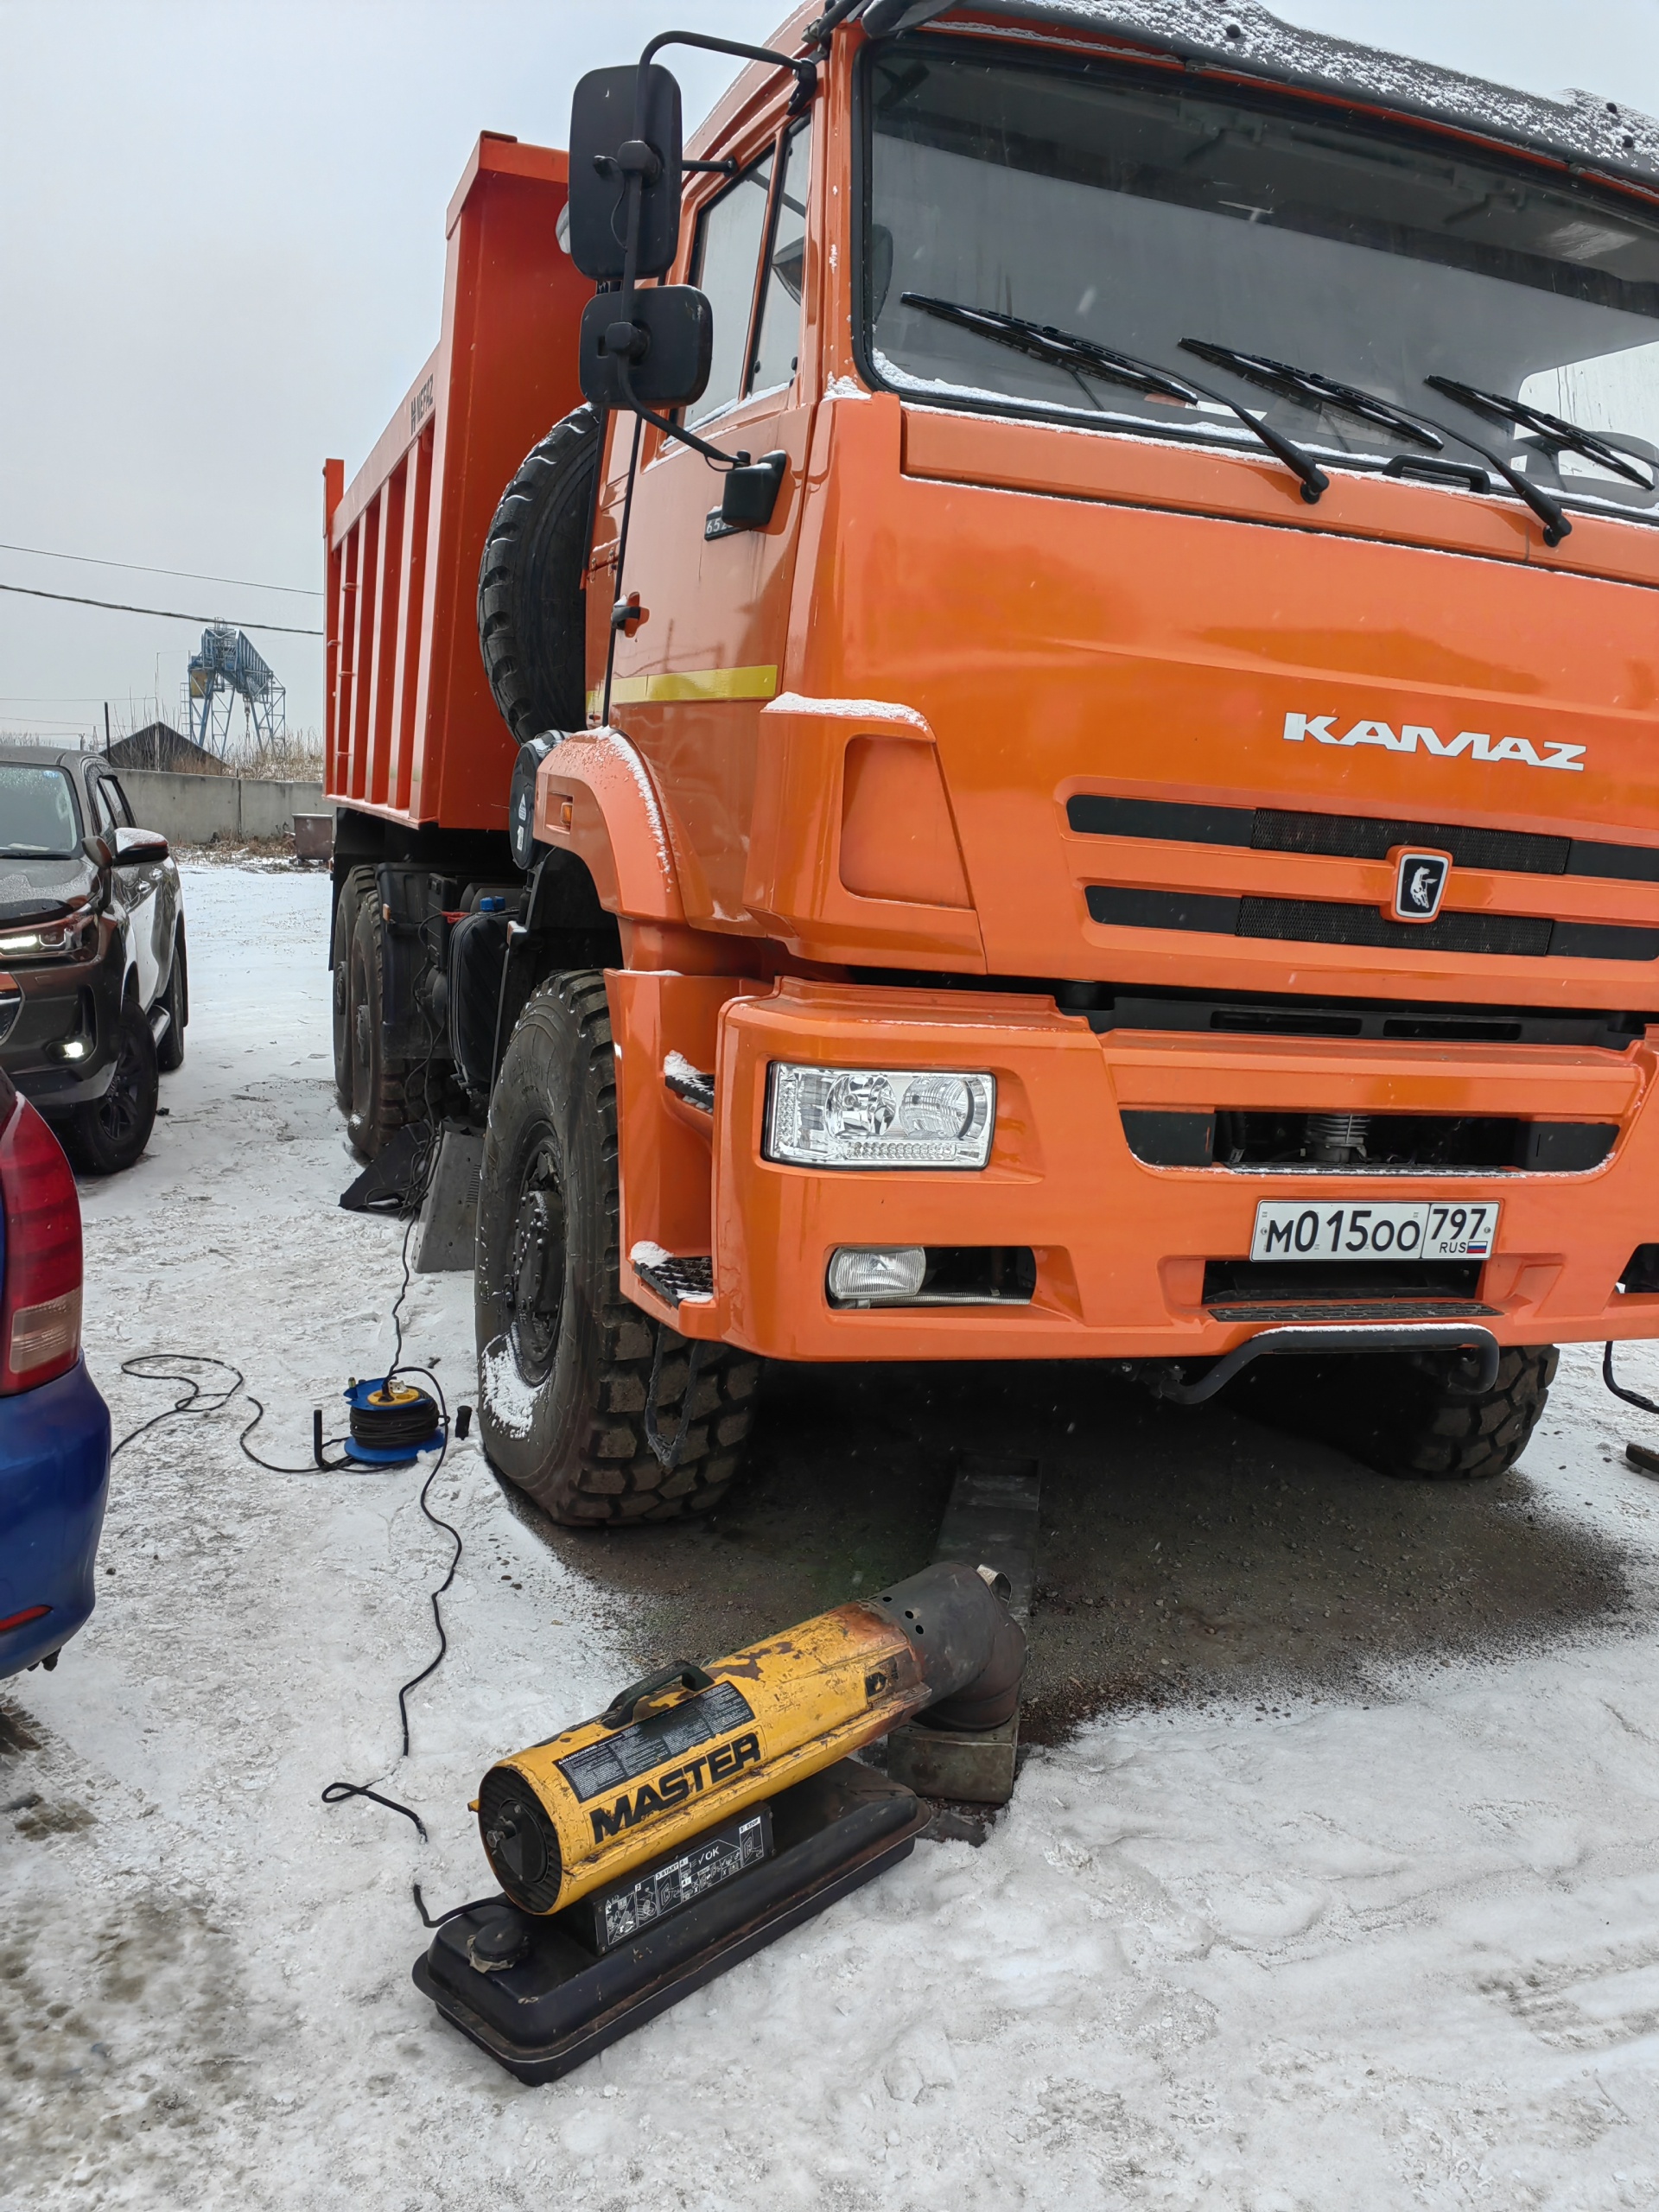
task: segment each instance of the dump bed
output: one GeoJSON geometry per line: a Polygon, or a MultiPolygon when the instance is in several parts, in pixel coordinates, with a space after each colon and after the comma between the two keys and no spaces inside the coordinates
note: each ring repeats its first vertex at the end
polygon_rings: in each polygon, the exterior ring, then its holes
{"type": "Polygon", "coordinates": [[[476,641],[475,594],[483,539],[501,493],[528,449],[581,399],[576,379],[576,326],[592,289],[559,245],[556,230],[568,194],[566,154],[483,133],[449,205],[442,337],[391,421],[348,487],[339,460],[324,467],[327,607],[325,683],[327,794],[330,801],[410,824],[503,830],[515,745],[492,699],[476,641]]]}

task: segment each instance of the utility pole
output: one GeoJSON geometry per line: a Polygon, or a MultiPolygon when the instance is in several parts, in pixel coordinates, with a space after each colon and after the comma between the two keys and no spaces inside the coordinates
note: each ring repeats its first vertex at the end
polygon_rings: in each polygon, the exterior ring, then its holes
{"type": "Polygon", "coordinates": [[[111,733],[109,704],[106,700],[104,703],[104,716],[105,733],[105,752],[107,759],[111,751],[111,733]]]}

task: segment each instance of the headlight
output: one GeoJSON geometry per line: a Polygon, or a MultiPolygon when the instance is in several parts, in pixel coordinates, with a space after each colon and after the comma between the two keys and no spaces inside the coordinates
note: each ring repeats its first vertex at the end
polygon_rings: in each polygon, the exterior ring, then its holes
{"type": "Polygon", "coordinates": [[[29,929],[0,934],[0,960],[21,960],[77,957],[89,948],[96,934],[97,920],[92,913],[81,912],[60,922],[39,924],[29,929]]]}
{"type": "Polygon", "coordinates": [[[988,1072],[817,1068],[773,1063],[770,1068],[763,1153],[768,1160],[819,1167],[982,1168],[988,1160],[995,1126],[995,1081],[988,1072]]]}

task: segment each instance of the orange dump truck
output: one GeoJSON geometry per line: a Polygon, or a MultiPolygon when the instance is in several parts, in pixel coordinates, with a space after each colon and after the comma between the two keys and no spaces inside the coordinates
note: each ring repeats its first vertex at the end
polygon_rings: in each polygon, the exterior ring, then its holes
{"type": "Polygon", "coordinates": [[[562,1519],[626,1522],[708,1506],[736,1473],[761,1360],[1107,1360],[1187,1401],[1230,1386],[1394,1471],[1471,1477],[1509,1465],[1539,1417],[1560,1344],[1659,1333],[1659,126],[1588,94],[1537,99],[1198,0],[838,0],[792,18],[683,148],[676,83],[656,57],[583,79],[566,156],[486,136],[452,204],[442,340],[354,483],[327,464],[329,791],[339,811],[334,950],[339,1094],[365,1156],[418,1122],[482,1134],[476,1277],[482,1431],[494,1463],[562,1519]]]}

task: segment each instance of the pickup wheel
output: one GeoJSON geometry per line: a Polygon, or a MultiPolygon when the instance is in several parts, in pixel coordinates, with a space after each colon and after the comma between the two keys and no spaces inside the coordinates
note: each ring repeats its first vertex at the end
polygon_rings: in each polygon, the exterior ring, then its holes
{"type": "Polygon", "coordinates": [[[166,1028],[157,1046],[158,1067],[163,1074],[176,1071],[183,1064],[185,1054],[185,1030],[188,1019],[188,991],[186,942],[182,921],[176,929],[168,984],[158,1002],[168,1016],[166,1028]]]}
{"type": "Polygon", "coordinates": [[[352,978],[351,949],[359,907],[374,886],[375,878],[372,868],[353,869],[342,881],[336,909],[333,940],[332,1000],[333,1054],[336,1103],[342,1113],[350,1114],[353,1091],[353,1039],[355,1026],[350,995],[352,978]]]}
{"type": "Polygon", "coordinates": [[[1464,1352],[1429,1351],[1323,1359],[1288,1357],[1262,1360],[1243,1375],[1228,1397],[1239,1409],[1282,1428],[1319,1437],[1387,1476],[1443,1480],[1484,1480],[1504,1473],[1522,1454],[1543,1411],[1560,1359],[1556,1347],[1506,1347],[1493,1389],[1484,1393],[1473,1388],[1474,1357],[1464,1352]]]}
{"type": "Polygon", "coordinates": [[[349,1090],[346,1108],[348,1136],[353,1149],[365,1160],[372,1160],[398,1128],[425,1117],[425,1065],[385,1054],[383,1041],[385,927],[372,870],[368,870],[369,892],[359,899],[352,931],[348,958],[346,1006],[349,1026],[349,1090]]]}
{"type": "Polygon", "coordinates": [[[115,1065],[110,1084],[102,1097],[71,1109],[60,1128],[66,1149],[76,1166],[87,1174],[109,1175],[129,1168],[143,1154],[152,1130],[160,1095],[156,1046],[149,1021],[134,991],[130,989],[121,1012],[115,1065]]]}
{"type": "MultiPolygon", "coordinates": [[[[574,970],[552,976],[532,994],[513,1031],[491,1100],[480,1182],[475,1300],[482,1440],[493,1465],[561,1523],[584,1525],[664,1520],[715,1505],[736,1475],[751,1421],[760,1362],[727,1346],[708,1345],[696,1379],[690,1431],[677,1466],[666,1470],[645,1440],[645,1409],[660,1327],[620,1294],[614,1054],[603,977],[594,970],[574,970]]],[[[690,1358],[684,1340],[664,1329],[656,1402],[659,1433],[678,1435],[690,1358]]]]}
{"type": "Polygon", "coordinates": [[[599,426],[592,409],[583,406],[562,420],[531,450],[503,495],[485,539],[476,605],[484,667],[499,709],[519,744],[550,730],[580,730],[586,722],[583,572],[588,555],[600,448],[599,426]]]}

